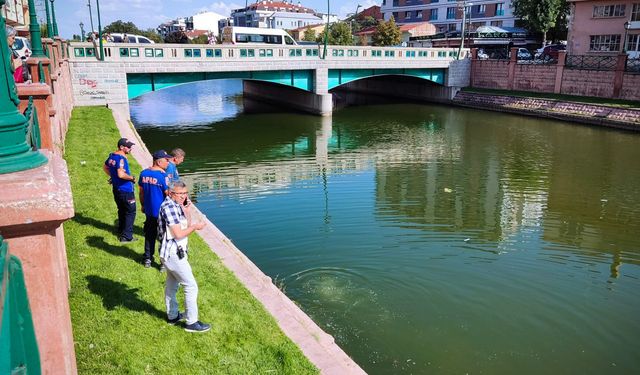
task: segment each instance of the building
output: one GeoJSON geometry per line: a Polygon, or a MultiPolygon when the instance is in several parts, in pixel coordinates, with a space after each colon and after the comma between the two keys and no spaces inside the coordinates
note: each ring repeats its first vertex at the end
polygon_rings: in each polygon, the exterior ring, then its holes
{"type": "Polygon", "coordinates": [[[438,33],[460,31],[462,22],[462,4],[472,4],[467,6],[467,20],[468,30],[473,31],[481,26],[508,27],[514,27],[516,19],[513,14],[511,0],[475,0],[471,3],[467,1],[443,0],[383,0],[381,8],[385,20],[389,20],[392,16],[399,25],[428,21],[436,27],[438,33]]]}
{"type": "MultiPolygon", "coordinates": [[[[411,38],[430,36],[436,34],[436,27],[432,24],[428,22],[422,22],[418,23],[412,23],[401,25],[399,27],[401,34],[401,43],[408,43],[411,38]]],[[[376,30],[376,26],[374,26],[365,28],[354,34],[360,38],[368,45],[372,45],[372,37],[376,30]]]]}
{"type": "Polygon", "coordinates": [[[219,20],[226,20],[227,17],[213,12],[202,12],[188,18],[190,19],[187,22],[191,24],[193,30],[206,30],[212,33],[217,36],[219,33],[219,20]]]}
{"type": "MultiPolygon", "coordinates": [[[[233,18],[233,25],[237,26],[267,28],[271,28],[294,29],[306,26],[322,23],[326,23],[326,15],[321,13],[316,13],[313,9],[302,6],[300,2],[294,4],[292,2],[267,0],[263,0],[249,5],[244,8],[233,10],[230,18],[233,18]]],[[[334,15],[330,15],[329,20],[336,23],[339,19],[334,15]]]]}
{"type": "Polygon", "coordinates": [[[0,13],[5,19],[8,26],[15,27],[20,33],[20,35],[27,35],[28,33],[29,15],[28,0],[7,0],[4,6],[0,9],[0,13]]]}
{"type": "Polygon", "coordinates": [[[171,33],[178,31],[191,32],[196,31],[196,33],[191,33],[191,35],[199,35],[198,31],[205,30],[212,33],[217,36],[219,33],[219,22],[227,18],[214,12],[202,12],[189,17],[180,17],[162,24],[157,29],[158,33],[164,38],[171,33]]]}
{"type": "Polygon", "coordinates": [[[567,47],[568,54],[577,55],[612,55],[626,51],[633,58],[640,58],[640,0],[626,1],[603,1],[569,0],[571,6],[569,19],[567,47]]]}
{"type": "Polygon", "coordinates": [[[376,5],[375,5],[358,12],[356,18],[359,20],[363,20],[367,17],[371,17],[376,20],[380,20],[383,19],[383,14],[382,14],[380,6],[376,5]]]}
{"type": "Polygon", "coordinates": [[[303,40],[306,30],[311,29],[315,31],[315,36],[321,35],[324,31],[326,25],[323,23],[320,24],[312,25],[301,27],[291,30],[289,30],[289,34],[295,39],[293,40],[299,41],[303,40]]]}

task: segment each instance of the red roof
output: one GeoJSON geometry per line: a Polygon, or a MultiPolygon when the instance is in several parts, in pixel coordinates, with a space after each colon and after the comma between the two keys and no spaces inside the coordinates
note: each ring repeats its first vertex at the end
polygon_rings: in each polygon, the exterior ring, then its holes
{"type": "Polygon", "coordinates": [[[292,4],[285,2],[277,1],[273,1],[263,0],[250,5],[246,8],[257,10],[280,11],[285,11],[289,12],[308,13],[315,13],[314,9],[307,8],[296,4],[292,4]]]}

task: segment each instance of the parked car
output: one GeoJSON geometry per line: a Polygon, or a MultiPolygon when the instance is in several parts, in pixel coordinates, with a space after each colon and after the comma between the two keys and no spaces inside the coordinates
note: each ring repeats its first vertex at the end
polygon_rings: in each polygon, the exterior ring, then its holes
{"type": "Polygon", "coordinates": [[[130,34],[126,34],[128,40],[123,40],[124,36],[124,34],[120,33],[110,33],[111,37],[113,38],[113,42],[116,43],[147,43],[145,44],[155,43],[155,42],[146,37],[140,35],[130,34]]]}
{"type": "Polygon", "coordinates": [[[532,60],[533,58],[533,56],[530,51],[529,51],[525,48],[518,48],[517,55],[517,59],[520,60],[532,60]]]}
{"type": "Polygon", "coordinates": [[[565,51],[566,49],[566,45],[562,44],[551,44],[553,45],[549,45],[545,46],[539,56],[539,60],[540,59],[547,61],[558,58],[558,52],[561,51],[565,51]]]}
{"type": "Polygon", "coordinates": [[[16,36],[15,39],[12,49],[15,51],[19,58],[29,58],[31,55],[32,51],[31,50],[30,40],[24,37],[16,36]]]}

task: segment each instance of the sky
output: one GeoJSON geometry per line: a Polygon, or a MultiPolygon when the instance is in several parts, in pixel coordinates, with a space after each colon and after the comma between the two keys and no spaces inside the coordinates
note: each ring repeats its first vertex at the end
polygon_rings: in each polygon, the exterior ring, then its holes
{"type": "MultiPolygon", "coordinates": [[[[130,21],[141,29],[155,28],[166,21],[181,17],[188,17],[203,11],[212,11],[222,15],[228,16],[232,9],[244,8],[245,4],[244,0],[213,1],[209,0],[54,0],[56,19],[60,36],[68,40],[75,34],[80,34],[79,22],[83,22],[85,32],[90,31],[90,23],[88,1],[90,1],[94,27],[97,31],[98,25],[96,6],[96,1],[100,2],[101,23],[103,28],[115,20],[130,21]]],[[[383,0],[330,0],[330,12],[344,18],[347,14],[355,12],[358,3],[366,8],[372,5],[380,5],[383,0]]],[[[327,8],[327,0],[300,0],[301,5],[314,9],[319,12],[325,13],[327,8]]],[[[45,20],[44,0],[35,0],[39,19],[45,20]]],[[[256,2],[249,0],[249,4],[256,2]]]]}

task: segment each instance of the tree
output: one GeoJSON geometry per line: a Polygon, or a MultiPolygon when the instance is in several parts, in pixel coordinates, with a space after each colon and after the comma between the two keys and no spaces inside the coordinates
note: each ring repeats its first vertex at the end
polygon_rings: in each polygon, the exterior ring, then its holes
{"type": "Polygon", "coordinates": [[[353,39],[350,26],[344,22],[338,22],[330,25],[328,40],[328,44],[333,45],[353,45],[353,39]]]}
{"type": "Polygon", "coordinates": [[[303,41],[313,42],[316,41],[316,34],[315,30],[311,28],[307,28],[304,32],[303,41]]]}
{"type": "Polygon", "coordinates": [[[143,31],[140,32],[140,35],[144,36],[157,43],[162,43],[163,41],[162,37],[156,30],[152,28],[148,28],[147,30],[143,31]]]}
{"type": "Polygon", "coordinates": [[[200,35],[194,38],[189,42],[192,44],[208,44],[208,36],[203,34],[204,35],[200,35]]]}
{"type": "Polygon", "coordinates": [[[130,22],[125,22],[121,20],[117,20],[106,26],[102,31],[104,33],[117,33],[138,34],[142,34],[142,32],[134,23],[130,22]]]}
{"type": "Polygon", "coordinates": [[[393,15],[388,21],[380,20],[377,26],[375,31],[372,36],[373,46],[391,46],[400,44],[401,40],[401,35],[399,27],[396,25],[393,15]]]}
{"type": "Polygon", "coordinates": [[[189,40],[186,34],[182,31],[176,31],[171,33],[166,36],[164,41],[165,43],[182,44],[188,44],[189,40]]]}
{"type": "Polygon", "coordinates": [[[554,27],[562,10],[566,9],[566,0],[513,0],[514,15],[522,19],[530,30],[538,31],[543,34],[543,45],[546,44],[547,36],[547,32],[554,27]]]}

